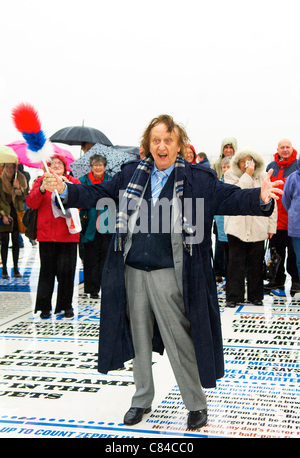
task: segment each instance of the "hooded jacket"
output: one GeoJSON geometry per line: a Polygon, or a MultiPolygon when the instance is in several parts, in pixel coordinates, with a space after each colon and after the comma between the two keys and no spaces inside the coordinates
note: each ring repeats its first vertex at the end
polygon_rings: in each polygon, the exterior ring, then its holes
{"type": "Polygon", "coordinates": [[[223,175],[222,168],[222,159],[224,158],[224,154],[223,151],[225,146],[229,144],[233,146],[234,151],[234,155],[237,151],[237,142],[236,138],[232,137],[227,137],[223,139],[221,146],[220,155],[218,159],[212,164],[211,168],[215,170],[219,179],[221,179],[223,175]]]}
{"type": "MultiPolygon", "coordinates": [[[[225,172],[224,181],[227,183],[236,185],[243,189],[250,188],[259,188],[267,175],[263,158],[257,153],[249,149],[243,149],[235,154],[231,161],[231,169],[225,172]],[[254,172],[252,176],[242,172],[238,165],[239,160],[247,156],[251,156],[256,164],[254,172]]],[[[225,216],[224,221],[224,228],[226,233],[234,236],[245,242],[255,242],[264,240],[268,238],[268,233],[276,234],[277,216],[277,209],[275,205],[272,215],[267,218],[260,216],[225,216]]]]}
{"type": "Polygon", "coordinates": [[[282,197],[282,203],[284,207],[288,213],[288,236],[300,238],[300,157],[297,162],[298,170],[294,172],[286,179],[284,187],[284,193],[282,197]]]}
{"type": "MultiPolygon", "coordinates": [[[[274,161],[270,163],[267,167],[267,171],[272,168],[273,169],[273,173],[271,177],[271,181],[282,180],[284,183],[289,175],[298,170],[297,161],[297,151],[293,148],[293,152],[290,157],[286,159],[282,159],[277,152],[274,156],[274,161]]],[[[277,200],[278,217],[277,226],[277,230],[288,230],[288,214],[285,208],[282,203],[282,196],[279,195],[279,200],[277,200]]],[[[277,187],[283,190],[284,184],[277,187]]]]}
{"type": "Polygon", "coordinates": [[[185,145],[188,146],[192,151],[194,155],[194,159],[193,159],[192,163],[195,163],[193,164],[197,163],[197,156],[194,146],[190,144],[185,145]]]}

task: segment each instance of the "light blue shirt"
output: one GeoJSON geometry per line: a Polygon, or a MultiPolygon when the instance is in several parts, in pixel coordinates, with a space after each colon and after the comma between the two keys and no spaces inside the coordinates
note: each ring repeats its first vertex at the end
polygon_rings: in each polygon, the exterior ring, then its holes
{"type": "Polygon", "coordinates": [[[68,188],[66,184],[65,187],[64,191],[60,194],[60,198],[63,199],[65,199],[67,197],[68,193],[68,188]]]}
{"type": "MultiPolygon", "coordinates": [[[[154,165],[151,175],[151,189],[154,189],[155,186],[157,181],[158,181],[157,175],[156,173],[158,169],[157,168],[155,162],[154,165]]],[[[175,165],[174,163],[173,165],[163,171],[167,174],[166,175],[162,181],[162,186],[164,187],[170,175],[174,169],[175,165]]]]}

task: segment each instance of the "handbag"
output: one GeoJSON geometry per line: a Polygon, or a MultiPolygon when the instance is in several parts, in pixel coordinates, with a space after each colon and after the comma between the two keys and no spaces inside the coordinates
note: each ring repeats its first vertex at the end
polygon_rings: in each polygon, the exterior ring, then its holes
{"type": "Polygon", "coordinates": [[[51,198],[51,203],[53,215],[56,218],[61,217],[65,218],[68,229],[71,234],[76,234],[81,232],[82,226],[81,228],[81,223],[79,215],[79,210],[76,208],[70,208],[66,209],[66,213],[64,215],[61,210],[61,209],[58,208],[55,202],[55,196],[53,192],[51,198]]]}
{"type": "Polygon", "coordinates": [[[75,234],[80,233],[82,228],[80,219],[79,214],[79,210],[75,208],[70,208],[69,210],[71,214],[70,217],[66,218],[66,222],[68,227],[68,229],[71,234],[75,234]]]}
{"type": "Polygon", "coordinates": [[[29,208],[25,211],[23,218],[23,223],[26,228],[25,232],[23,233],[31,240],[35,240],[37,237],[37,214],[38,210],[29,208]]]}
{"type": "Polygon", "coordinates": [[[263,279],[266,280],[270,280],[268,281],[275,279],[280,263],[282,259],[280,255],[277,252],[275,247],[270,247],[270,239],[268,239],[265,250],[265,254],[263,264],[263,279]]]}
{"type": "Polygon", "coordinates": [[[26,229],[26,227],[23,223],[22,220],[25,213],[25,211],[17,211],[17,222],[19,231],[21,234],[25,233],[26,229]]]}

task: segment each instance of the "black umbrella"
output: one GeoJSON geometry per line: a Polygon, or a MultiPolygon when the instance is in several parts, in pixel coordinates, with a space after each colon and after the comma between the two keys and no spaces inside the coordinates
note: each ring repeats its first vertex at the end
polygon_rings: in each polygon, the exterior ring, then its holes
{"type": "Polygon", "coordinates": [[[85,142],[92,143],[98,143],[109,146],[112,146],[112,144],[108,138],[100,131],[94,128],[83,126],[70,126],[62,129],[53,134],[50,138],[51,142],[64,143],[70,145],[80,145],[85,142]]]}

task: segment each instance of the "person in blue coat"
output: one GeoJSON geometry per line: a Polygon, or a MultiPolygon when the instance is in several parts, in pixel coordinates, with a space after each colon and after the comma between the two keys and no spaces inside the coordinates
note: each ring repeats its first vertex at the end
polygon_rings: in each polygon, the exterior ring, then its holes
{"type": "Polygon", "coordinates": [[[300,277],[300,157],[297,161],[298,170],[289,175],[285,182],[282,199],[282,203],[288,213],[288,234],[292,239],[293,244],[296,256],[298,272],[300,277]]]}
{"type": "Polygon", "coordinates": [[[220,315],[215,281],[212,266],[212,252],[211,231],[214,214],[270,216],[274,207],[273,199],[277,199],[277,182],[271,183],[269,173],[261,188],[248,190],[220,182],[214,171],[197,164],[190,164],[181,157],[189,140],[184,128],[178,124],[167,114],[153,119],[145,130],[142,143],[146,156],[143,160],[126,163],[110,181],[95,185],[66,185],[50,172],[43,177],[47,190],[57,189],[66,206],[82,208],[102,204],[103,197],[117,206],[118,211],[113,239],[107,254],[102,283],[98,370],[103,373],[123,367],[125,361],[133,359],[133,373],[136,390],[124,419],[124,424],[133,425],[141,421],[144,414],[150,412],[154,393],[154,386],[152,374],[152,350],[161,353],[166,349],[184,403],[188,411],[187,425],[189,429],[198,429],[207,423],[207,404],[203,387],[212,388],[224,374],[223,348],[220,315]],[[162,210],[165,203],[171,203],[169,212],[162,210]],[[171,223],[167,231],[163,225],[167,222],[171,223]]]}
{"type": "Polygon", "coordinates": [[[201,152],[197,154],[198,163],[200,164],[201,162],[201,165],[209,168],[210,167],[210,163],[207,157],[206,153],[202,152],[201,152]]]}

